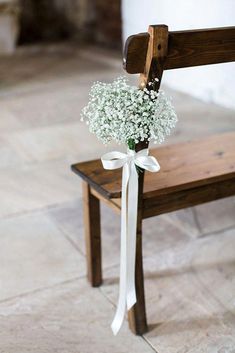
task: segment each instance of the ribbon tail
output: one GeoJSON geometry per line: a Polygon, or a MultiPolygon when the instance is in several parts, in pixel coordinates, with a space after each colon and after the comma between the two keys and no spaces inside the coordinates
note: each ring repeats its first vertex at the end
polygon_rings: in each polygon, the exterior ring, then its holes
{"type": "Polygon", "coordinates": [[[127,304],[127,309],[130,310],[132,306],[136,303],[135,275],[136,250],[136,238],[137,222],[138,200],[138,175],[135,164],[136,163],[132,162],[128,187],[128,212],[127,237],[127,281],[127,292],[126,296],[127,304]]]}
{"type": "Polygon", "coordinates": [[[121,241],[120,264],[120,271],[119,292],[119,296],[117,308],[115,316],[111,325],[112,330],[114,335],[116,335],[120,329],[122,325],[125,316],[126,306],[126,295],[127,287],[126,289],[127,281],[127,236],[126,238],[127,232],[127,191],[129,176],[129,165],[125,164],[123,168],[122,177],[122,190],[121,225],[121,241]]]}
{"type": "Polygon", "coordinates": [[[121,240],[120,263],[120,270],[119,293],[118,303],[115,315],[111,326],[114,336],[118,333],[122,325],[126,311],[126,307],[129,311],[136,302],[135,274],[136,252],[138,209],[138,174],[136,169],[136,165],[150,172],[157,172],[160,170],[160,166],[157,160],[153,157],[148,155],[148,150],[144,149],[136,153],[136,151],[128,150],[127,154],[115,151],[103,155],[101,159],[103,164],[103,168],[111,170],[123,167],[122,176],[122,188],[121,211],[121,240]]]}

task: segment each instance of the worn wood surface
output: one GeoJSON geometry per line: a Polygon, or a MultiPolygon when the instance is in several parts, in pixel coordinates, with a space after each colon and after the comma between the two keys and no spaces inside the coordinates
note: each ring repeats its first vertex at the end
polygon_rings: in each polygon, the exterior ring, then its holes
{"type": "Polygon", "coordinates": [[[145,64],[143,72],[140,76],[140,87],[145,87],[149,81],[153,81],[155,83],[151,87],[151,89],[158,90],[160,86],[163,72],[164,61],[165,61],[167,55],[168,33],[168,27],[165,25],[157,25],[155,26],[150,26],[148,33],[149,37],[146,57],[145,60],[145,64]],[[158,80],[157,82],[155,81],[156,77],[158,80]]]}
{"type": "MultiPolygon", "coordinates": [[[[193,141],[164,146],[151,150],[149,153],[157,158],[161,166],[160,172],[156,173],[146,172],[144,184],[144,199],[151,198],[160,195],[166,195],[170,193],[176,192],[198,187],[212,183],[234,178],[235,174],[235,132],[226,133],[210,136],[193,141]]],[[[79,163],[72,166],[73,171],[78,174],[85,180],[90,183],[95,190],[100,193],[106,198],[121,198],[121,170],[108,171],[103,169],[100,159],[92,161],[79,163]]]]}
{"type": "Polygon", "coordinates": [[[198,205],[208,202],[235,195],[235,176],[234,178],[213,183],[204,185],[197,187],[189,189],[171,193],[166,195],[161,195],[144,200],[143,209],[143,218],[147,218],[174,211],[181,209],[198,205]]]}
{"type": "MultiPolygon", "coordinates": [[[[167,57],[164,63],[164,70],[195,66],[228,62],[235,61],[235,27],[226,27],[224,28],[205,29],[182,31],[170,31],[168,37],[168,50],[167,57]]],[[[147,51],[149,40],[149,33],[143,33],[131,36],[127,39],[124,51],[124,68],[127,72],[132,74],[137,73],[144,73],[147,51]]],[[[158,43],[156,47],[160,44],[158,43]]]]}
{"type": "Polygon", "coordinates": [[[90,190],[90,186],[85,182],[83,182],[83,199],[84,221],[86,249],[87,273],[88,279],[92,286],[96,287],[102,283],[101,244],[100,207],[100,202],[95,196],[91,194],[90,190]]]}

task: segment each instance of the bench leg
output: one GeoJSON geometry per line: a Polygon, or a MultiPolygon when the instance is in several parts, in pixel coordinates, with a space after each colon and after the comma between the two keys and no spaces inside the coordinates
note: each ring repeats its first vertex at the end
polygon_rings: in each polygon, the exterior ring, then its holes
{"type": "Polygon", "coordinates": [[[142,256],[142,220],[139,215],[137,226],[137,233],[136,254],[136,258],[135,279],[136,289],[137,301],[135,305],[128,311],[129,326],[132,332],[137,335],[141,335],[148,331],[147,325],[146,314],[145,304],[144,283],[143,265],[142,256]]]}
{"type": "Polygon", "coordinates": [[[86,182],[83,182],[83,198],[84,220],[85,233],[86,249],[87,271],[88,280],[93,287],[100,286],[102,283],[102,275],[101,252],[101,237],[100,214],[100,201],[96,197],[91,194],[90,187],[86,182]]]}

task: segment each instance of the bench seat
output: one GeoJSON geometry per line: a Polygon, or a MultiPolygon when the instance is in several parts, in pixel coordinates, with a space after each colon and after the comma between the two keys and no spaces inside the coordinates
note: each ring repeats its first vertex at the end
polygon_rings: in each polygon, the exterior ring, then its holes
{"type": "MultiPolygon", "coordinates": [[[[150,150],[150,155],[155,156],[160,164],[161,168],[160,172],[156,173],[145,172],[143,200],[147,206],[153,203],[149,199],[163,199],[162,195],[166,201],[166,196],[180,193],[200,187],[204,191],[208,185],[212,185],[216,186],[214,192],[221,193],[220,183],[227,181],[223,186],[223,193],[229,187],[228,194],[230,194],[235,180],[235,132],[230,132],[206,137],[192,141],[162,146],[158,148],[150,150]]],[[[121,169],[115,170],[104,170],[101,163],[100,159],[79,163],[72,165],[72,170],[88,183],[97,193],[107,199],[120,199],[121,195],[121,169]]]]}

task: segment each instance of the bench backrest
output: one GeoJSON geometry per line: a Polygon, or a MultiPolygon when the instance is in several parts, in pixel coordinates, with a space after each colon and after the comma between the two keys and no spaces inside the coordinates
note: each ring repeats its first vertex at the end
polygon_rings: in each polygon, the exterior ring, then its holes
{"type": "MultiPolygon", "coordinates": [[[[160,80],[155,84],[155,89],[158,90],[161,82],[162,74],[164,70],[219,63],[235,61],[235,27],[181,31],[169,32],[167,25],[150,26],[148,32],[130,36],[126,41],[123,60],[124,68],[129,74],[140,74],[140,85],[143,89],[150,80],[157,78],[160,80]]],[[[144,172],[139,175],[139,205],[141,205],[143,190],[143,186],[144,172]]],[[[136,147],[136,151],[148,146],[148,141],[139,143],[136,147]]]]}
{"type": "Polygon", "coordinates": [[[235,61],[235,27],[226,27],[222,28],[206,29],[179,31],[172,31],[168,32],[168,27],[164,25],[149,26],[149,32],[130,36],[126,41],[124,53],[124,67],[127,72],[131,74],[140,73],[144,73],[150,42],[151,42],[153,57],[164,57],[164,61],[163,68],[164,70],[219,63],[235,61]]]}

